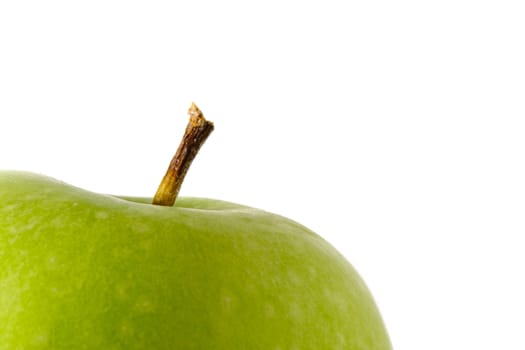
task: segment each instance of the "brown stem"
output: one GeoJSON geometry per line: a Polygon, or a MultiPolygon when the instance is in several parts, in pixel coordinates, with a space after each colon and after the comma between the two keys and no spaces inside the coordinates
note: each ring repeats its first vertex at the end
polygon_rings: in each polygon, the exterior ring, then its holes
{"type": "Polygon", "coordinates": [[[213,130],[214,126],[212,122],[206,120],[198,107],[193,102],[188,111],[190,118],[182,140],[176,153],[172,160],[164,177],[153,199],[153,204],[165,206],[173,206],[187,172],[193,160],[197,154],[200,148],[213,130]]]}

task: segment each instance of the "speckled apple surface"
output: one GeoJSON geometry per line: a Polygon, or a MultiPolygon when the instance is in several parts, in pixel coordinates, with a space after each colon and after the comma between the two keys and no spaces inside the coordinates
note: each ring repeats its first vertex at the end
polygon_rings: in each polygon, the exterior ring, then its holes
{"type": "Polygon", "coordinates": [[[23,172],[1,171],[0,176],[0,350],[33,349],[99,349],[103,350],[138,349],[158,350],[165,349],[263,349],[267,350],[316,349],[386,350],[391,348],[387,333],[371,294],[355,270],[332,246],[307,228],[280,216],[236,204],[207,199],[179,198],[174,208],[150,205],[147,199],[120,198],[92,193],[43,176],[23,172]]]}

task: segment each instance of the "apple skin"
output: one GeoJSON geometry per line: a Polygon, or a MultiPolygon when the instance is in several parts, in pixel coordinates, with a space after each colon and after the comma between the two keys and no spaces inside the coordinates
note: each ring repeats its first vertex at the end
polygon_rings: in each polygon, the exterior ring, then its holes
{"type": "Polygon", "coordinates": [[[132,349],[273,349],[317,349],[386,350],[392,348],[380,314],[366,285],[348,261],[322,238],[298,223],[274,214],[240,205],[211,199],[179,198],[174,208],[148,204],[150,200],[141,198],[123,198],[92,193],[40,175],[14,171],[0,171],[0,350],[31,349],[99,349],[103,350],[132,349]]]}

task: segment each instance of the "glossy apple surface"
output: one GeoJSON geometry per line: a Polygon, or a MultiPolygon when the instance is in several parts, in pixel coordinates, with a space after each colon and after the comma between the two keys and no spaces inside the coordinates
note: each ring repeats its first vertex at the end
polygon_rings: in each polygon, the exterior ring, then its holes
{"type": "Polygon", "coordinates": [[[103,350],[138,349],[158,350],[163,349],[266,349],[316,349],[391,350],[387,333],[369,290],[351,265],[327,242],[303,226],[283,217],[240,205],[209,199],[179,198],[174,208],[148,204],[150,199],[126,199],[92,193],[43,176],[23,172],[3,171],[0,175],[0,350],[25,349],[99,349],[103,350]]]}

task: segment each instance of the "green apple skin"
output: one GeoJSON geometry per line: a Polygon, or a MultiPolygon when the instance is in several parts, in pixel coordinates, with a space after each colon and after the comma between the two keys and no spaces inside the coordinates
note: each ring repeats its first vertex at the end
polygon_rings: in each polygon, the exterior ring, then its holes
{"type": "Polygon", "coordinates": [[[267,350],[314,349],[388,350],[392,348],[380,314],[368,289],[354,268],[328,243],[310,230],[288,219],[263,211],[222,201],[180,197],[173,208],[148,204],[150,199],[122,198],[92,193],[43,176],[24,172],[0,171],[0,350],[61,349],[142,350],[181,349],[263,349],[267,350]]]}

